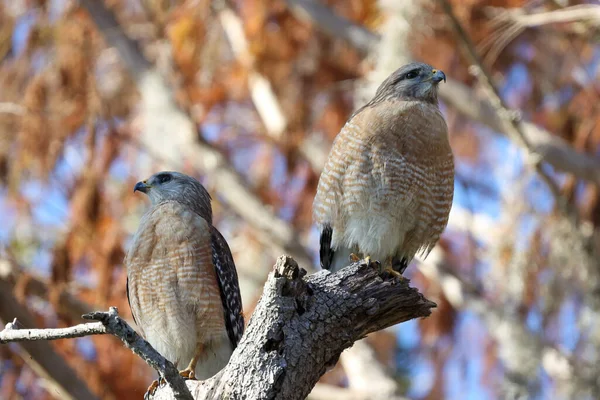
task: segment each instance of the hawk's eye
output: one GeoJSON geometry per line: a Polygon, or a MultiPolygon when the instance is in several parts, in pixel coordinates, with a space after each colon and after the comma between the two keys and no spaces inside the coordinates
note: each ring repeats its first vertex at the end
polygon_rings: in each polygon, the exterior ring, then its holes
{"type": "Polygon", "coordinates": [[[405,75],[405,79],[413,79],[419,76],[419,71],[417,70],[414,70],[410,71],[405,75]]]}
{"type": "Polygon", "coordinates": [[[157,176],[157,180],[159,184],[162,184],[167,182],[171,180],[172,178],[170,174],[161,174],[157,176]]]}

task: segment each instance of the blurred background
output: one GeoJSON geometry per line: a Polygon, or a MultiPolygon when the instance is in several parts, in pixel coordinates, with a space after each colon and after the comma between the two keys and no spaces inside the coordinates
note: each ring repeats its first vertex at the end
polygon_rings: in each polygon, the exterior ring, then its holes
{"type": "MultiPolygon", "coordinates": [[[[450,79],[441,85],[440,104],[447,121],[456,161],[455,198],[449,225],[440,243],[426,260],[415,260],[405,275],[438,307],[428,319],[405,323],[369,336],[344,353],[337,367],[324,376],[309,398],[320,399],[412,398],[417,399],[600,399],[600,274],[599,241],[600,125],[600,3],[593,1],[545,0],[449,0],[421,0],[0,0],[0,319],[3,325],[17,317],[21,327],[63,327],[80,323],[83,312],[117,306],[124,317],[132,320],[125,293],[124,253],[149,200],[132,190],[135,183],[164,168],[183,171],[200,179],[212,195],[215,223],[230,243],[240,277],[246,316],[250,316],[276,257],[285,252],[311,271],[317,270],[318,235],[311,222],[311,207],[318,179],[333,139],[352,112],[366,102],[386,75],[410,60],[424,61],[444,71],[450,79]],[[473,47],[481,60],[472,60],[465,49],[473,47]],[[460,22],[465,34],[457,34],[452,15],[460,22]]],[[[0,399],[98,398],[103,399],[140,398],[156,374],[111,335],[0,346],[0,399]]]]}

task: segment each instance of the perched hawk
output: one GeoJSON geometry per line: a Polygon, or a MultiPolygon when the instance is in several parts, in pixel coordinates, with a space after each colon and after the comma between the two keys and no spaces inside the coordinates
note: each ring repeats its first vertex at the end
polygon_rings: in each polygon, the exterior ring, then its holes
{"type": "Polygon", "coordinates": [[[209,194],[197,180],[178,172],[161,172],[135,185],[134,191],[140,191],[147,194],[153,204],[143,216],[125,260],[128,278],[127,293],[133,316],[142,334],[157,351],[180,368],[186,368],[181,373],[185,377],[205,379],[211,377],[225,366],[242,335],[244,327],[241,298],[235,265],[228,245],[218,230],[212,226],[212,212],[209,194]]]}
{"type": "Polygon", "coordinates": [[[386,270],[402,274],[415,255],[420,252],[427,255],[437,242],[446,226],[453,197],[454,172],[453,157],[449,144],[446,123],[438,107],[437,86],[446,77],[443,72],[423,63],[412,63],[399,68],[381,84],[372,100],[353,114],[336,138],[321,176],[313,206],[313,217],[320,230],[320,255],[322,268],[336,271],[349,264],[349,258],[370,257],[381,262],[386,270]]]}

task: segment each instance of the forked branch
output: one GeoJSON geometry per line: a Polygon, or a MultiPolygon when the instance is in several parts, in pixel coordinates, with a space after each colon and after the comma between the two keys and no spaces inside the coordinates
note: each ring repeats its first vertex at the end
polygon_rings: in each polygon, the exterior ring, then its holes
{"type": "Polygon", "coordinates": [[[358,262],[336,273],[321,271],[310,276],[290,257],[282,256],[278,260],[265,285],[263,293],[240,343],[226,367],[215,376],[205,381],[184,381],[173,364],[169,362],[136,333],[118,314],[114,306],[107,312],[95,312],[83,315],[84,319],[100,321],[62,329],[16,329],[13,323],[0,333],[0,343],[28,340],[49,340],[107,333],[117,336],[130,349],[161,374],[169,384],[159,388],[152,399],[283,399],[290,400],[306,398],[321,376],[336,363],[342,351],[372,332],[415,318],[428,316],[436,305],[410,286],[408,280],[384,279],[379,275],[378,263],[358,262]]]}
{"type": "MultiPolygon", "coordinates": [[[[203,382],[191,381],[186,382],[195,399],[285,399],[290,400],[306,398],[321,376],[336,363],[342,351],[370,333],[411,319],[428,316],[436,305],[408,285],[408,281],[385,280],[380,277],[377,264],[356,263],[336,273],[321,271],[309,276],[289,257],[282,256],[278,260],[266,283],[261,299],[257,305],[244,335],[227,366],[216,376],[203,382]]],[[[153,399],[173,399],[167,387],[158,390],[153,399]]]]}

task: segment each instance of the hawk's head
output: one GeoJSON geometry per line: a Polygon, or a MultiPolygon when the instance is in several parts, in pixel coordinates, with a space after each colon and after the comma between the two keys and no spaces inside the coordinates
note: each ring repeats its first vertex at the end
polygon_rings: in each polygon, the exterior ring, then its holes
{"type": "Polygon", "coordinates": [[[210,202],[211,199],[209,194],[200,182],[189,176],[178,172],[168,171],[163,171],[153,175],[149,178],[135,184],[134,191],[139,191],[148,195],[153,205],[168,201],[176,201],[190,207],[197,213],[212,224],[212,214],[210,202]]]}
{"type": "Polygon", "coordinates": [[[379,87],[377,91],[376,98],[380,98],[397,97],[404,100],[421,100],[433,103],[437,103],[437,87],[439,82],[447,80],[444,72],[424,63],[415,62],[403,66],[390,75],[379,87]]]}

